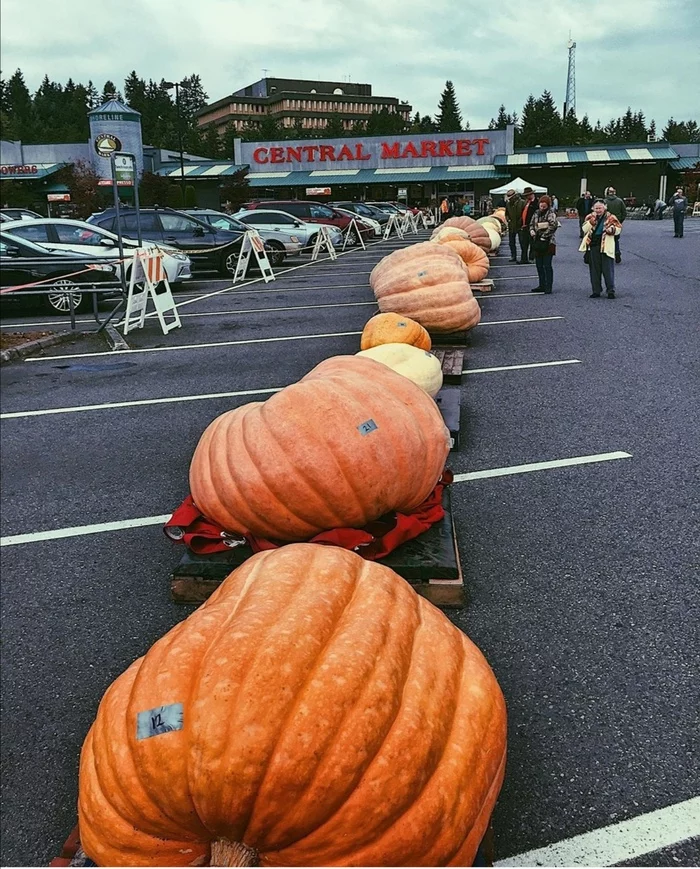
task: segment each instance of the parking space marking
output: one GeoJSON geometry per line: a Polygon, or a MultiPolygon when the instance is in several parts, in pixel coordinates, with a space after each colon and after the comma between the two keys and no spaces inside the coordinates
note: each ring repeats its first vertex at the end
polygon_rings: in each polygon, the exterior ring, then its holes
{"type": "Polygon", "coordinates": [[[518,296],[529,297],[543,295],[544,291],[538,291],[534,292],[530,291],[531,292],[515,293],[494,293],[490,292],[486,294],[477,296],[478,299],[483,300],[491,298],[516,297],[518,296]]]}
{"type": "Polygon", "coordinates": [[[560,866],[611,866],[652,853],[700,835],[700,796],[679,803],[555,843],[498,861],[494,865],[498,867],[541,866],[555,867],[560,866]]]}
{"type": "Polygon", "coordinates": [[[508,324],[519,323],[536,322],[556,320],[563,320],[564,316],[548,316],[546,317],[514,319],[499,321],[483,321],[478,324],[478,326],[486,326],[508,324]]]}
{"type": "Polygon", "coordinates": [[[621,451],[596,454],[542,462],[530,463],[522,465],[505,467],[461,474],[455,474],[453,482],[459,482],[477,480],[495,477],[505,476],[559,468],[621,459],[632,458],[631,454],[621,451]]]}
{"type": "Polygon", "coordinates": [[[41,416],[115,409],[129,407],[174,403],[223,398],[269,394],[281,391],[285,387],[277,387],[212,393],[125,401],[88,405],[81,405],[56,408],[0,413],[0,419],[14,419],[41,416]]]}
{"type": "Polygon", "coordinates": [[[27,362],[41,362],[93,357],[101,357],[109,355],[123,355],[140,353],[169,352],[181,350],[204,349],[218,347],[254,344],[336,337],[346,336],[361,335],[361,331],[343,332],[293,336],[285,336],[266,338],[244,339],[220,342],[209,342],[198,344],[175,345],[161,347],[131,348],[127,350],[119,350],[101,351],[78,354],[71,354],[30,358],[23,360],[27,362]]]}
{"type": "Polygon", "coordinates": [[[575,359],[567,359],[569,360],[552,361],[535,363],[519,364],[486,368],[466,369],[462,371],[462,375],[469,375],[481,373],[487,373],[505,371],[557,366],[581,363],[581,360],[575,359]]]}
{"type": "MultiPolygon", "coordinates": [[[[163,524],[170,518],[169,514],[89,525],[77,526],[61,529],[13,535],[0,538],[0,547],[26,544],[79,536],[89,535],[151,525],[163,524]]],[[[500,468],[455,475],[453,481],[455,483],[500,476],[511,475],[549,469],[633,457],[627,452],[614,452],[594,455],[500,468]]]]}

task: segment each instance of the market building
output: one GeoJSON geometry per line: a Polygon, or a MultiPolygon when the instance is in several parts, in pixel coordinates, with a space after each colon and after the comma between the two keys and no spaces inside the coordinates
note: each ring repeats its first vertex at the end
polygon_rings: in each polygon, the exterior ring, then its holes
{"type": "Polygon", "coordinates": [[[251,125],[259,125],[264,116],[272,118],[285,130],[298,126],[311,132],[325,129],[333,116],[339,116],[344,129],[350,130],[357,121],[366,121],[373,112],[385,109],[391,114],[396,114],[406,123],[410,121],[412,106],[394,97],[373,96],[371,84],[272,78],[264,78],[206,106],[197,113],[197,121],[200,127],[216,126],[221,132],[230,124],[239,131],[251,125]]]}
{"type": "MultiPolygon", "coordinates": [[[[519,176],[556,194],[562,206],[573,203],[586,188],[599,196],[612,184],[620,196],[640,205],[649,198],[668,198],[677,184],[686,182],[690,201],[696,200],[700,144],[680,145],[662,142],[581,147],[565,146],[514,150],[514,129],[438,133],[251,142],[236,139],[231,161],[215,161],[170,149],[162,149],[142,144],[140,114],[122,103],[113,99],[89,113],[90,141],[72,144],[25,145],[20,142],[0,142],[0,202],[8,205],[5,181],[17,182],[28,194],[21,203],[45,214],[51,202],[71,197],[69,189],[54,177],[61,168],[81,161],[93,167],[105,188],[105,199],[111,195],[110,155],[115,149],[135,153],[139,172],[149,171],[191,188],[198,206],[221,208],[232,180],[244,183],[247,199],[287,199],[404,201],[416,205],[433,205],[443,197],[467,199],[477,206],[489,196],[489,191],[519,176]]],[[[129,199],[129,190],[123,190],[122,198],[129,199]]]]}

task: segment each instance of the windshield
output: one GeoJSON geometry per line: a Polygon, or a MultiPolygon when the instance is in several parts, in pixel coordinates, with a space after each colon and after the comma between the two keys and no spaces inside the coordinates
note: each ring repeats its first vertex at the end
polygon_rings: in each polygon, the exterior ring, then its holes
{"type": "Polygon", "coordinates": [[[245,231],[246,227],[241,221],[227,215],[221,214],[213,214],[211,215],[207,215],[207,220],[210,225],[217,229],[233,231],[245,231]]]}

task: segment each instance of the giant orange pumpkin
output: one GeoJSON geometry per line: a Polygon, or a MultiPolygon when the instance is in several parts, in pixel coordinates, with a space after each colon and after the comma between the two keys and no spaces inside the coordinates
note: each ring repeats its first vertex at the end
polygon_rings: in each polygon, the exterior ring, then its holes
{"type": "Polygon", "coordinates": [[[390,569],[334,547],[298,543],[254,556],[237,569],[199,609],[165,635],[113,682],[103,698],[80,755],[79,821],[82,846],[89,857],[102,866],[202,866],[216,850],[216,865],[303,866],[471,866],[503,781],[506,745],[506,714],[503,696],[492,672],[477,646],[390,569]],[[239,863],[218,862],[236,848],[239,863]]]}
{"type": "Polygon", "coordinates": [[[426,498],[440,477],[449,449],[449,435],[436,404],[417,385],[378,362],[361,357],[341,356],[324,360],[302,379],[262,402],[250,403],[217,417],[206,429],[197,446],[190,467],[190,493],[201,512],[228,531],[288,541],[308,539],[321,531],[337,527],[361,527],[387,512],[411,510],[426,498]]]}
{"type": "Polygon", "coordinates": [[[480,321],[480,308],[473,296],[469,285],[467,269],[458,253],[447,245],[434,244],[428,241],[412,245],[396,251],[382,259],[370,274],[370,282],[381,312],[392,311],[412,318],[429,330],[438,333],[445,333],[473,328],[480,321]]]}
{"type": "Polygon", "coordinates": [[[441,229],[430,238],[432,243],[443,245],[447,245],[455,250],[460,256],[467,268],[470,283],[477,283],[481,281],[487,276],[490,265],[488,256],[481,247],[477,246],[471,241],[467,232],[456,227],[446,227],[441,229]]]}
{"type": "Polygon", "coordinates": [[[465,215],[466,216],[457,216],[449,218],[442,223],[438,229],[443,227],[452,226],[462,229],[467,230],[472,226],[476,224],[476,219],[465,215]]]}
{"type": "Polygon", "coordinates": [[[361,351],[377,346],[390,343],[402,343],[409,344],[427,351],[431,350],[431,339],[425,328],[410,318],[393,313],[380,313],[369,319],[364,328],[361,337],[361,351]]]}

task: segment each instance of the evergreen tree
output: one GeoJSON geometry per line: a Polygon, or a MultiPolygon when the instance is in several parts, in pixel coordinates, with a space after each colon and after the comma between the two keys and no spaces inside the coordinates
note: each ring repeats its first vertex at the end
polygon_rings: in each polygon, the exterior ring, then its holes
{"type": "Polygon", "coordinates": [[[523,108],[520,118],[520,123],[516,129],[515,142],[515,148],[527,148],[535,145],[537,136],[537,108],[534,96],[530,94],[523,108]]]}
{"type": "Polygon", "coordinates": [[[21,70],[17,69],[6,85],[6,103],[7,127],[3,129],[3,138],[13,140],[31,141],[34,133],[34,112],[31,97],[21,70]]]}
{"type": "Polygon", "coordinates": [[[144,79],[139,78],[134,69],[125,80],[124,85],[124,97],[127,105],[144,115],[146,107],[146,84],[144,79]]]}
{"type": "Polygon", "coordinates": [[[285,138],[284,133],[277,119],[269,115],[264,115],[260,123],[259,132],[260,141],[277,141],[285,138]]]}
{"type": "Polygon", "coordinates": [[[693,120],[686,122],[677,122],[671,117],[661,135],[662,140],[672,143],[682,144],[687,143],[695,143],[700,141],[700,135],[697,122],[693,120]]]}
{"type": "Polygon", "coordinates": [[[343,122],[339,113],[335,112],[331,116],[324,131],[324,138],[338,138],[348,135],[343,125],[343,122]]]}
{"type": "Polygon", "coordinates": [[[648,131],[648,137],[651,142],[656,141],[656,135],[657,137],[655,120],[652,119],[649,126],[648,131]]]}
{"type": "Polygon", "coordinates": [[[0,112],[6,113],[8,107],[7,84],[5,80],[0,77],[0,112]]]}
{"type": "Polygon", "coordinates": [[[301,118],[297,117],[292,128],[290,129],[289,138],[293,140],[300,140],[306,138],[306,131],[303,127],[301,118]]]}
{"type": "Polygon", "coordinates": [[[112,99],[116,99],[122,101],[123,98],[121,94],[117,89],[115,84],[111,80],[107,80],[104,85],[101,97],[101,104],[102,104],[112,99]]]}
{"type": "Polygon", "coordinates": [[[355,137],[359,137],[363,136],[367,134],[367,121],[362,119],[356,119],[353,123],[350,133],[350,135],[355,137]]]}
{"type": "Polygon", "coordinates": [[[438,105],[438,111],[435,120],[438,132],[458,132],[462,131],[462,117],[457,103],[455,91],[452,81],[447,80],[438,105]]]}
{"type": "Polygon", "coordinates": [[[233,161],[235,160],[234,145],[234,140],[240,137],[240,134],[233,121],[229,121],[221,138],[220,147],[220,153],[223,160],[233,161]]]}
{"type": "Polygon", "coordinates": [[[222,138],[215,124],[213,123],[206,128],[200,150],[202,155],[211,159],[220,159],[223,155],[222,138]]]}
{"type": "Polygon", "coordinates": [[[509,124],[517,124],[517,113],[507,113],[504,104],[501,104],[496,119],[492,118],[488,126],[488,130],[505,130],[509,124]]]}
{"type": "Polygon", "coordinates": [[[567,112],[567,116],[563,119],[561,127],[561,144],[566,145],[578,145],[582,144],[581,139],[581,130],[573,108],[567,112]]]}
{"type": "Polygon", "coordinates": [[[561,142],[562,132],[562,120],[552,96],[550,92],[545,90],[540,98],[537,102],[539,115],[538,121],[539,125],[539,137],[536,143],[544,147],[555,145],[561,142]]]}
{"type": "Polygon", "coordinates": [[[594,132],[587,115],[584,116],[580,123],[578,132],[579,136],[579,145],[585,145],[594,144],[594,132]]]}
{"type": "Polygon", "coordinates": [[[95,108],[99,105],[99,94],[92,81],[93,80],[89,80],[86,90],[86,103],[89,111],[95,108]]]}

